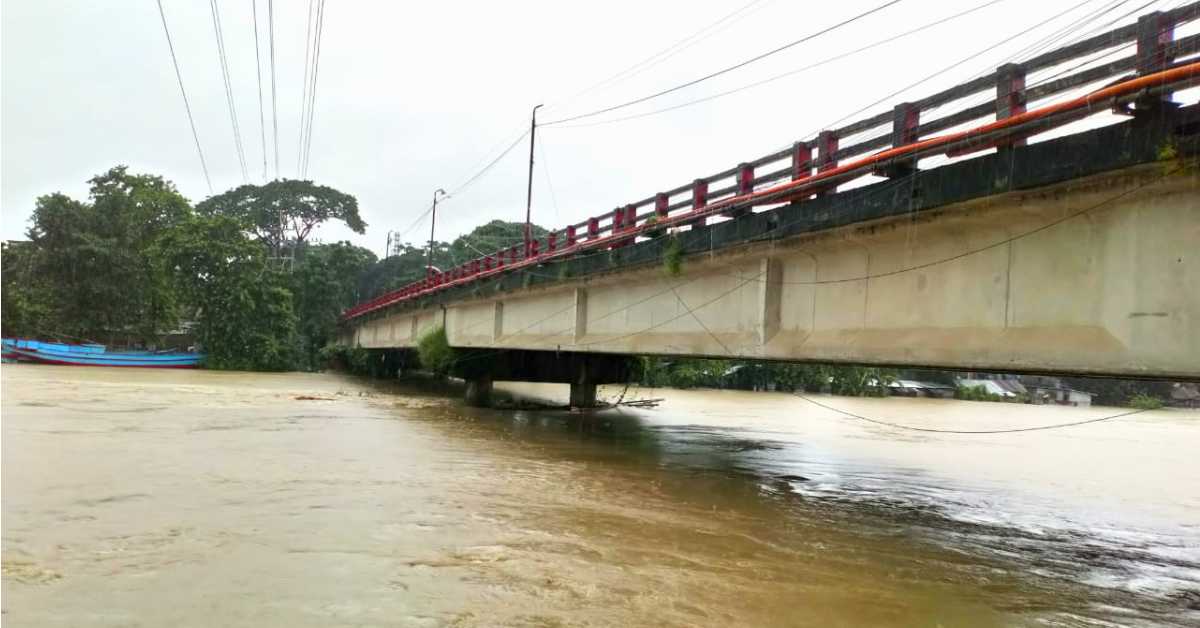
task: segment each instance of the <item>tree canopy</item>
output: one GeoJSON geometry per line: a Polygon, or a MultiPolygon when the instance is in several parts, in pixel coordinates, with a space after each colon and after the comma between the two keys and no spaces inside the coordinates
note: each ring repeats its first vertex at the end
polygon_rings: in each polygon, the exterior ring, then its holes
{"type": "Polygon", "coordinates": [[[190,214],[190,205],[171,183],[157,176],[130,173],[120,165],[90,180],[89,201],[80,202],[58,192],[37,198],[28,233],[32,257],[28,262],[44,295],[45,317],[40,333],[56,333],[102,340],[120,332],[146,336],[174,326],[178,318],[177,304],[166,272],[155,255],[157,240],[190,214]]]}
{"type": "Polygon", "coordinates": [[[280,179],[261,185],[247,184],[207,199],[196,206],[196,211],[204,216],[221,215],[233,218],[255,237],[267,245],[273,255],[278,256],[287,244],[299,245],[305,242],[315,227],[330,220],[340,220],[356,233],[365,233],[366,224],[359,215],[357,200],[352,196],[326,186],[315,184],[311,181],[280,179]]]}
{"type": "Polygon", "coordinates": [[[285,273],[267,260],[262,245],[249,239],[243,232],[239,222],[227,216],[191,216],[160,241],[160,253],[172,269],[185,299],[197,308],[197,337],[206,353],[206,365],[216,368],[247,370],[284,370],[292,367],[295,352],[296,319],[285,273]]]}

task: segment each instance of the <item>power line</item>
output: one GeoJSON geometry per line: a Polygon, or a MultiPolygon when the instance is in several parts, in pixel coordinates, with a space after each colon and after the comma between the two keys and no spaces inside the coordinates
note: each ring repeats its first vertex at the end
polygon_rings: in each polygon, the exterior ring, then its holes
{"type": "Polygon", "coordinates": [[[911,89],[950,71],[997,48],[1031,32],[1041,25],[1058,18],[1093,0],[1086,0],[1070,7],[1046,20],[1040,20],[1035,24],[1011,36],[1005,38],[989,46],[932,73],[910,84],[888,94],[867,105],[848,114],[826,126],[826,128],[835,126],[911,89]]]}
{"type": "Polygon", "coordinates": [[[516,138],[498,155],[485,166],[446,196],[451,197],[459,194],[475,182],[492,168],[511,151],[529,134],[528,129],[516,138]]]}
{"type": "Polygon", "coordinates": [[[310,161],[312,138],[313,120],[315,113],[315,99],[319,73],[319,64],[322,47],[323,35],[323,27],[325,12],[325,0],[321,0],[318,5],[313,64],[309,96],[307,129],[305,137],[304,157],[302,167],[302,178],[307,178],[308,169],[310,161]]]}
{"type": "Polygon", "coordinates": [[[315,0],[308,0],[308,14],[306,28],[304,73],[302,85],[302,94],[298,144],[297,145],[297,162],[296,167],[297,177],[300,177],[305,131],[305,122],[307,115],[309,76],[311,56],[312,30],[312,20],[313,8],[315,0]]]}
{"type": "Polygon", "coordinates": [[[225,50],[218,6],[216,0],[210,0],[210,6],[219,59],[233,133],[236,151],[244,183],[248,181],[248,176],[242,139],[238,122],[228,66],[227,56],[225,50]]]}
{"type": "Polygon", "coordinates": [[[565,125],[560,128],[577,128],[601,125],[631,120],[668,112],[717,99],[764,85],[817,68],[878,47],[938,26],[999,3],[1006,0],[990,0],[984,3],[963,11],[926,24],[910,30],[875,42],[850,51],[826,58],[792,70],[741,86],[664,108],[622,117],[574,125],[565,125]]]}
{"type": "Polygon", "coordinates": [[[277,102],[276,77],[275,48],[274,33],[273,0],[268,0],[268,13],[270,52],[271,80],[271,92],[273,120],[274,161],[275,171],[275,178],[279,179],[279,159],[277,102]]]}
{"type": "Polygon", "coordinates": [[[724,23],[740,15],[737,19],[748,15],[747,11],[764,0],[752,0],[697,31],[683,38],[642,60],[576,93],[563,103],[554,103],[550,106],[555,107],[571,102],[586,94],[599,88],[626,80],[662,62],[718,31],[714,30],[724,23]]]}
{"type": "Polygon", "coordinates": [[[182,96],[198,156],[200,161],[209,192],[213,193],[211,181],[198,137],[194,120],[180,71],[166,19],[161,0],[156,0],[161,18],[177,80],[182,96]]]}
{"type": "Polygon", "coordinates": [[[257,16],[257,6],[258,0],[251,0],[253,16],[256,62],[256,77],[260,118],[260,131],[262,147],[263,179],[265,183],[268,174],[267,165],[267,151],[265,135],[265,120],[262,89],[261,62],[259,51],[260,47],[259,40],[257,16]]]}
{"type": "Polygon", "coordinates": [[[560,214],[555,191],[550,174],[546,152],[544,146],[545,140],[539,138],[537,144],[542,157],[542,162],[545,178],[551,197],[555,213],[555,219],[558,220],[560,214]]]}
{"type": "Polygon", "coordinates": [[[586,113],[546,122],[542,125],[551,125],[591,117],[641,103],[697,84],[738,69],[838,29],[901,2],[903,0],[890,0],[864,12],[771,50],[722,69],[646,96],[622,103],[586,113]]]}

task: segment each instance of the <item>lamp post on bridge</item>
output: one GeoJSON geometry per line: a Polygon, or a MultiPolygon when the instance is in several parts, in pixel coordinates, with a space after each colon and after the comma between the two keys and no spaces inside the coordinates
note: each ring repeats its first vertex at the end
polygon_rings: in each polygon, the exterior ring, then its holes
{"type": "Polygon", "coordinates": [[[427,258],[427,277],[432,276],[434,266],[432,262],[434,247],[434,230],[436,222],[436,209],[440,194],[443,199],[448,195],[443,189],[439,188],[433,193],[433,201],[431,213],[431,226],[428,255],[427,258]]]}
{"type": "Polygon", "coordinates": [[[531,208],[532,180],[534,164],[534,145],[536,129],[536,111],[544,105],[540,104],[532,108],[531,117],[529,167],[527,183],[527,208],[524,229],[524,253],[526,258],[530,257],[532,240],[531,233],[531,208]]]}

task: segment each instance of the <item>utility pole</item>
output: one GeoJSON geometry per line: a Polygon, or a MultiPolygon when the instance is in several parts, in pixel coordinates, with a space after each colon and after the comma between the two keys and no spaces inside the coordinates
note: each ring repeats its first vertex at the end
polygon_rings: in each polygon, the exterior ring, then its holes
{"type": "Polygon", "coordinates": [[[391,250],[392,246],[391,239],[393,233],[390,229],[387,233],[387,241],[384,252],[383,259],[387,259],[390,255],[391,250]]]}
{"type": "Polygon", "coordinates": [[[533,108],[531,115],[529,166],[527,188],[527,207],[524,231],[524,247],[525,257],[529,257],[531,253],[531,244],[532,240],[531,229],[531,210],[532,180],[534,164],[534,147],[536,128],[536,111],[544,105],[540,104],[533,108]]]}
{"type": "Polygon", "coordinates": [[[431,277],[433,272],[433,267],[432,260],[434,248],[434,230],[436,222],[436,209],[440,193],[444,199],[446,193],[443,189],[439,188],[434,193],[433,198],[433,202],[431,214],[431,226],[428,255],[427,258],[427,277],[431,277]]]}

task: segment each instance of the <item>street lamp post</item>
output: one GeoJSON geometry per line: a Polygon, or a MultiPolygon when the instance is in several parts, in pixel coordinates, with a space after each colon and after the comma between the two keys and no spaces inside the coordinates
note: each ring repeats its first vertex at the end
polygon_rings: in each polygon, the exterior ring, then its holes
{"type": "Polygon", "coordinates": [[[431,277],[433,272],[433,267],[432,260],[434,248],[434,230],[436,222],[436,210],[439,197],[439,193],[444,199],[447,195],[443,189],[439,188],[434,193],[431,214],[431,226],[428,255],[427,258],[427,277],[431,277]]]}
{"type": "Polygon", "coordinates": [[[536,111],[544,105],[540,104],[533,108],[531,115],[529,164],[527,187],[527,204],[524,231],[524,247],[525,257],[529,257],[531,253],[531,207],[532,181],[534,162],[534,145],[536,129],[536,111]]]}

